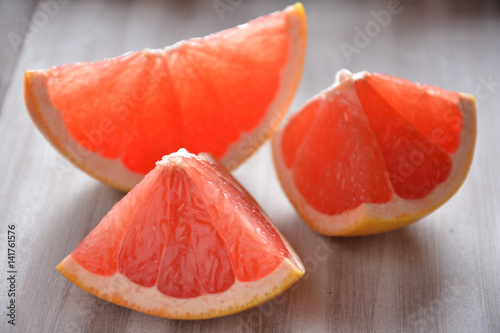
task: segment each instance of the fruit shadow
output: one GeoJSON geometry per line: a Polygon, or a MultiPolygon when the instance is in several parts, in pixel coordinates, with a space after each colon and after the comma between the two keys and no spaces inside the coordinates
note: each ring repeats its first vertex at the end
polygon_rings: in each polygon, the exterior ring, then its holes
{"type": "Polygon", "coordinates": [[[435,241],[430,225],[440,222],[431,216],[418,224],[399,230],[379,235],[351,238],[328,237],[318,234],[305,225],[299,217],[288,216],[286,221],[275,221],[282,226],[287,225],[283,232],[301,258],[306,269],[306,275],[293,286],[275,299],[240,314],[240,321],[244,331],[281,331],[285,332],[300,331],[324,331],[326,326],[326,331],[369,331],[378,326],[381,331],[416,330],[429,325],[438,318],[438,314],[431,314],[443,293],[443,273],[439,269],[440,265],[435,247],[439,240],[435,241]]]}
{"type": "Polygon", "coordinates": [[[127,314],[130,310],[113,305],[82,290],[73,284],[56,271],[54,267],[75,249],[78,245],[97,225],[104,216],[125,194],[108,186],[91,180],[68,194],[57,209],[51,209],[46,221],[53,221],[47,225],[48,231],[44,240],[48,244],[54,244],[53,254],[50,264],[46,266],[50,271],[50,281],[57,285],[57,294],[60,299],[55,306],[56,319],[50,331],[111,331],[126,321],[127,314]]]}
{"type": "Polygon", "coordinates": [[[327,260],[326,279],[324,290],[326,297],[325,307],[317,307],[318,312],[324,311],[321,317],[326,319],[327,327],[360,331],[377,327],[383,331],[396,331],[402,328],[411,330],[420,329],[414,325],[421,325],[424,318],[418,318],[418,312],[430,308],[441,293],[441,284],[443,280],[435,252],[432,234],[426,227],[437,221],[429,221],[385,234],[354,238],[332,238],[328,240],[334,250],[327,260]]]}
{"type": "MultiPolygon", "coordinates": [[[[77,190],[74,195],[68,195],[59,210],[50,209],[46,220],[55,222],[48,225],[47,236],[43,241],[55,246],[52,252],[56,254],[48,265],[50,280],[54,282],[59,298],[54,309],[57,316],[50,331],[96,331],[100,332],[115,331],[140,331],[144,332],[161,331],[203,332],[207,331],[248,332],[275,325],[269,318],[270,313],[285,311],[288,306],[288,298],[290,294],[284,293],[273,300],[253,309],[225,317],[196,321],[174,320],[152,316],[125,308],[105,301],[82,290],[67,280],[54,269],[56,265],[75,249],[78,245],[97,225],[104,215],[126,194],[99,183],[93,182],[77,190]],[[271,304],[272,310],[267,309],[271,304]]],[[[44,326],[40,321],[39,326],[44,326]]]]}
{"type": "MultiPolygon", "coordinates": [[[[197,321],[170,320],[144,314],[106,302],[78,288],[58,274],[53,274],[58,284],[63,285],[57,310],[58,316],[54,328],[68,331],[78,328],[102,331],[125,330],[135,326],[140,331],[153,331],[157,329],[188,332],[208,331],[212,330],[242,332],[267,331],[296,331],[319,325],[360,331],[367,327],[375,327],[375,317],[383,317],[409,326],[414,317],[400,318],[406,314],[428,308],[440,291],[436,282],[442,280],[436,269],[436,259],[431,250],[433,243],[425,236],[427,231],[418,224],[401,230],[385,234],[358,238],[338,238],[319,235],[302,222],[296,214],[291,213],[279,217],[280,221],[275,221],[301,258],[306,268],[306,274],[297,283],[277,297],[257,307],[226,317],[197,321]]],[[[73,251],[79,243],[98,223],[101,219],[125,194],[98,183],[93,183],[67,199],[64,209],[53,212],[47,219],[61,223],[51,223],[47,241],[56,244],[57,262],[73,251]]]]}

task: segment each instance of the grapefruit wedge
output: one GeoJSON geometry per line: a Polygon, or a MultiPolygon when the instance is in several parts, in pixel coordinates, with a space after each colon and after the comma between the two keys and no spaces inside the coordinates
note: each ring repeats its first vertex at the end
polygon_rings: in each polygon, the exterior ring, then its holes
{"type": "Polygon", "coordinates": [[[110,302],[149,314],[176,319],[198,319],[224,316],[255,306],[276,296],[296,282],[304,273],[304,267],[297,255],[266,214],[253,199],[223,167],[206,154],[194,155],[184,150],[163,157],[137,186],[118,202],[91,233],[80,243],[78,247],[57,266],[58,270],[73,283],[92,294],[110,302]]]}
{"type": "Polygon", "coordinates": [[[353,75],[345,69],[337,73],[337,81],[333,86],[311,99],[273,138],[273,152],[276,169],[283,188],[291,202],[302,217],[313,229],[322,234],[340,236],[370,235],[400,228],[422,218],[442,205],[457,191],[467,176],[473,157],[476,138],[476,113],[474,96],[448,91],[433,86],[417,84],[387,75],[364,72],[353,75]]]}
{"type": "Polygon", "coordinates": [[[305,56],[306,38],[306,19],[303,7],[299,2],[281,11],[261,17],[239,26],[203,37],[181,41],[163,49],[149,49],[91,63],[72,63],[44,70],[29,71],[25,72],[24,87],[25,104],[34,122],[50,143],[78,167],[107,184],[128,192],[163,156],[184,147],[193,153],[210,152],[227,168],[233,169],[254,152],[273,132],[286,112],[298,86],[305,56]]]}

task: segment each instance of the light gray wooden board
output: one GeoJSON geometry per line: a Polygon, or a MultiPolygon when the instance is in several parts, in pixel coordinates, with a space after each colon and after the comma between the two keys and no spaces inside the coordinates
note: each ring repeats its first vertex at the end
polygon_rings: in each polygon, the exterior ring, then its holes
{"type": "MultiPolygon", "coordinates": [[[[370,237],[343,239],[320,236],[308,228],[296,214],[281,190],[274,171],[268,143],[236,171],[235,175],[270,215],[305,262],[308,273],[293,288],[276,299],[254,309],[224,318],[192,322],[161,319],[119,307],[96,298],[68,282],[54,268],[92,229],[123,194],[92,179],[69,164],[47,143],[29,119],[22,98],[23,73],[27,69],[38,69],[69,62],[101,59],[137,49],[162,47],[184,38],[203,35],[244,22],[259,15],[284,8],[289,1],[243,1],[219,17],[211,1],[92,1],[77,1],[62,5],[27,41],[19,55],[0,62],[2,74],[12,69],[12,82],[0,87],[0,96],[5,95],[0,114],[0,251],[3,255],[0,265],[0,331],[39,332],[200,332],[328,332],[500,332],[500,178],[498,174],[500,159],[500,112],[500,84],[485,90],[484,80],[500,82],[500,7],[493,1],[401,1],[403,9],[348,62],[340,50],[340,42],[354,45],[355,27],[361,28],[374,19],[370,12],[386,9],[387,1],[304,1],[309,23],[309,42],[303,78],[290,112],[295,111],[309,98],[332,83],[337,69],[377,71],[458,91],[478,93],[479,131],[476,155],[469,177],[460,191],[441,209],[418,223],[399,231],[370,237]],[[17,327],[7,325],[6,237],[8,224],[15,224],[17,233],[17,327]]],[[[4,0],[0,2],[2,54],[16,54],[5,41],[7,33],[19,31],[22,17],[41,17],[43,9],[26,2],[22,5],[4,0]]]]}
{"type": "Polygon", "coordinates": [[[19,54],[24,44],[23,41],[26,37],[27,32],[29,38],[29,24],[33,11],[36,6],[36,1],[0,1],[0,33],[0,105],[2,105],[4,96],[9,86],[13,71],[16,66],[19,54]]]}

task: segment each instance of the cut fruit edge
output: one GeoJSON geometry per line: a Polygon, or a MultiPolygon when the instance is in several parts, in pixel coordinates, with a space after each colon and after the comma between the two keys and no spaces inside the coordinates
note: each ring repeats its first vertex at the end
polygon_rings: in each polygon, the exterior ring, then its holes
{"type": "MultiPolygon", "coordinates": [[[[286,123],[281,128],[272,139],[272,147],[274,163],[280,182],[285,193],[296,210],[305,222],[313,229],[321,234],[333,236],[363,236],[395,230],[419,220],[431,213],[441,206],[447,201],[458,191],[465,180],[472,164],[477,133],[477,116],[474,96],[468,94],[460,93],[460,100],[458,104],[463,116],[463,124],[460,136],[460,147],[454,154],[450,154],[453,163],[453,167],[449,177],[442,183],[437,185],[426,197],[416,200],[407,200],[400,197],[395,193],[391,201],[381,204],[365,203],[350,211],[331,216],[321,213],[308,204],[294,184],[292,169],[286,167],[281,151],[281,143],[286,123]]],[[[311,101],[328,94],[332,91],[336,91],[353,86],[355,80],[363,79],[366,72],[352,74],[346,70],[340,70],[333,85],[304,104],[308,105],[311,101]]],[[[290,122],[300,111],[290,117],[290,122]]]]}
{"type": "MultiPolygon", "coordinates": [[[[285,238],[266,213],[237,181],[228,173],[234,185],[247,194],[283,242],[289,253],[289,257],[284,257],[282,262],[270,273],[261,279],[249,282],[242,282],[237,279],[230,288],[221,293],[207,294],[192,298],[177,298],[165,295],[159,291],[156,285],[150,288],[141,286],[131,281],[118,271],[113,276],[104,276],[90,272],[79,264],[70,254],[55,268],[70,281],[82,289],[100,298],[115,304],[148,314],[174,319],[206,319],[229,315],[257,306],[277,296],[290,287],[304,275],[305,269],[299,257],[285,238]]],[[[208,154],[199,154],[198,157],[213,163],[218,163],[208,154]]],[[[182,148],[176,155],[180,156],[184,153],[182,148]]],[[[165,163],[162,159],[157,164],[165,163]]]]}
{"type": "Polygon", "coordinates": [[[224,157],[220,158],[219,161],[230,170],[235,169],[250,156],[268,139],[274,134],[285,115],[294,97],[302,75],[302,70],[305,59],[305,53],[307,41],[307,23],[304,9],[302,3],[297,3],[292,6],[287,7],[284,11],[286,13],[290,23],[290,45],[289,58],[287,63],[282,72],[280,87],[264,119],[257,128],[241,137],[238,144],[230,147],[224,157]],[[242,153],[244,157],[241,158],[242,153]]]}
{"type": "MultiPolygon", "coordinates": [[[[60,112],[52,102],[48,90],[48,80],[51,74],[50,69],[42,70],[26,71],[24,79],[24,98],[28,113],[39,130],[54,147],[64,156],[83,171],[104,183],[117,189],[126,192],[130,191],[145,175],[127,169],[122,163],[120,157],[115,159],[105,158],[100,154],[89,151],[77,142],[68,132],[60,112]]],[[[289,58],[282,72],[279,89],[262,122],[254,129],[242,135],[236,144],[231,145],[226,153],[219,161],[230,170],[235,169],[249,157],[274,133],[287,111],[292,101],[300,81],[304,62],[307,39],[307,26],[305,12],[302,3],[297,3],[284,9],[289,22],[290,42],[289,58]]],[[[141,52],[155,53],[160,51],[146,49],[141,52]]]]}
{"type": "Polygon", "coordinates": [[[174,319],[206,319],[228,315],[243,311],[263,303],[277,296],[294,284],[305,273],[287,258],[271,273],[262,279],[250,282],[241,282],[237,280],[228,290],[218,294],[206,294],[195,298],[185,299],[171,297],[160,293],[156,286],[148,288],[133,283],[120,273],[116,273],[111,277],[105,277],[89,272],[81,266],[69,255],[56,267],[67,279],[82,289],[100,298],[115,304],[148,314],[174,319]]]}

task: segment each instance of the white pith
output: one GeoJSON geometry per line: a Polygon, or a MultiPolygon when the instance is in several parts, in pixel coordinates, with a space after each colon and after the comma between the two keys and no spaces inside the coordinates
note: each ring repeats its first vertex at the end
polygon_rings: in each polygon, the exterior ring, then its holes
{"type": "MultiPolygon", "coordinates": [[[[68,133],[60,112],[51,101],[48,90],[48,81],[50,74],[50,70],[27,71],[31,79],[31,85],[28,85],[25,79],[25,97],[27,90],[33,91],[31,95],[36,96],[36,101],[30,101],[26,98],[28,112],[39,129],[52,145],[77,166],[92,176],[122,191],[130,191],[145,175],[127,169],[123,164],[120,158],[113,159],[104,157],[99,153],[94,153],[86,149],[81,145],[68,133]]],[[[238,141],[229,145],[226,153],[220,160],[222,164],[230,170],[235,168],[255,151],[273,132],[281,120],[289,105],[297,87],[301,72],[305,54],[305,23],[302,25],[302,18],[293,5],[283,10],[287,15],[289,27],[290,44],[289,57],[281,76],[280,87],[264,118],[256,128],[251,131],[242,134],[238,141]]],[[[166,50],[178,48],[186,41],[181,41],[164,49],[153,50],[149,49],[143,51],[153,54],[160,54],[166,50]]],[[[240,29],[245,29],[246,25],[242,25],[240,29]]]]}
{"type": "Polygon", "coordinates": [[[138,311],[175,319],[208,318],[235,313],[257,305],[276,296],[296,281],[303,273],[292,260],[286,259],[270,274],[260,280],[249,282],[241,282],[237,280],[228,290],[217,294],[206,294],[198,297],[184,299],[167,296],[161,293],[156,286],[148,288],[137,285],[118,272],[110,277],[101,276],[90,272],[79,265],[70,255],[65,258],[61,264],[64,268],[63,274],[78,277],[73,282],[83,289],[105,300],[113,302],[113,298],[117,296],[124,301],[121,305],[138,311]]]}
{"type": "Polygon", "coordinates": [[[25,87],[25,95],[28,88],[33,90],[36,99],[37,106],[30,104],[30,100],[26,99],[28,112],[40,131],[52,145],[79,168],[102,181],[121,190],[126,190],[130,189],[134,186],[142,179],[144,175],[128,170],[124,166],[119,158],[114,159],[106,158],[98,153],[91,152],[78,143],[69,133],[66,127],[60,112],[53,104],[49,95],[48,88],[48,81],[50,74],[49,70],[30,71],[32,87],[25,87]]]}
{"type": "MultiPolygon", "coordinates": [[[[274,158],[280,181],[288,197],[299,213],[308,223],[312,228],[321,233],[331,235],[341,235],[345,233],[349,233],[350,229],[363,220],[370,220],[382,224],[387,224],[390,228],[374,227],[378,229],[392,229],[389,225],[399,226],[413,222],[429,214],[439,207],[453,195],[460,187],[466,178],[473,156],[476,138],[476,113],[474,97],[466,94],[460,94],[461,98],[459,104],[463,117],[463,124],[459,148],[455,153],[450,155],[453,163],[453,168],[448,179],[438,185],[424,198],[416,200],[410,200],[404,199],[395,194],[392,200],[386,203],[380,204],[365,203],[352,210],[336,215],[326,215],[313,208],[297,189],[294,183],[292,169],[286,168],[281,152],[281,142],[285,126],[280,129],[273,138],[272,142],[274,158]]],[[[337,79],[333,86],[322,92],[321,94],[327,94],[333,89],[340,89],[354,84],[355,80],[364,78],[365,72],[353,74],[346,70],[342,70],[337,73],[337,79]]]]}

